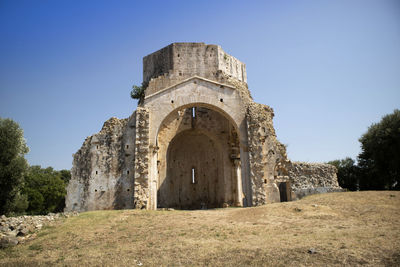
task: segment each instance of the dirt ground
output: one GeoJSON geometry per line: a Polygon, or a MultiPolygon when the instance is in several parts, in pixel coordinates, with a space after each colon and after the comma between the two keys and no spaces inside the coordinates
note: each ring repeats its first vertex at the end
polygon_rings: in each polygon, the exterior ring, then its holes
{"type": "Polygon", "coordinates": [[[333,193],[309,196],[299,201],[271,204],[259,207],[188,211],[156,211],[134,210],[85,212],[76,217],[67,218],[38,232],[36,238],[18,246],[0,250],[0,266],[32,266],[49,265],[72,266],[235,266],[251,265],[256,266],[333,266],[338,265],[400,266],[400,192],[378,191],[359,192],[333,193]]]}

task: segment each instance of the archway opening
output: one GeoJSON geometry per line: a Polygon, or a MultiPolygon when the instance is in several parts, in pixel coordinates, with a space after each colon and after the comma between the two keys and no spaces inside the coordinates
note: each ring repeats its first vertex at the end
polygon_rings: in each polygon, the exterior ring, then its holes
{"type": "Polygon", "coordinates": [[[217,111],[204,107],[193,106],[183,108],[167,116],[159,130],[158,137],[158,159],[157,163],[158,171],[157,204],[158,208],[201,209],[216,208],[237,205],[242,202],[238,193],[241,189],[240,167],[237,163],[240,158],[239,140],[236,128],[225,116],[217,111]]]}

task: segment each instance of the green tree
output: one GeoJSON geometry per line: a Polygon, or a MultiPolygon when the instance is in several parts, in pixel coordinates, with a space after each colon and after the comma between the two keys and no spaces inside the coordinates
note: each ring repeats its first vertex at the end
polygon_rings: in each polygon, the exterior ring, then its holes
{"type": "Polygon", "coordinates": [[[379,123],[373,124],[368,128],[368,130],[359,140],[361,144],[362,151],[358,157],[359,162],[359,166],[363,169],[365,173],[360,181],[360,188],[365,190],[370,189],[400,189],[400,112],[397,108],[394,112],[383,117],[379,123]]]}
{"type": "Polygon", "coordinates": [[[338,170],[337,174],[338,180],[339,185],[343,188],[345,188],[351,191],[355,191],[359,189],[359,181],[361,172],[360,171],[359,167],[356,165],[354,160],[349,157],[346,158],[341,160],[336,160],[328,162],[328,164],[334,165],[338,170]]]}
{"type": "Polygon", "coordinates": [[[131,98],[140,100],[139,101],[139,103],[142,103],[144,99],[145,95],[145,91],[148,85],[148,83],[143,82],[141,86],[133,85],[132,88],[130,95],[131,95],[131,98]]]}
{"type": "Polygon", "coordinates": [[[25,182],[23,191],[28,197],[29,204],[27,212],[31,214],[46,214],[50,212],[59,212],[63,210],[64,206],[66,191],[66,184],[62,178],[62,172],[56,171],[50,167],[44,169],[39,166],[30,166],[25,178],[25,182]]]}
{"type": "Polygon", "coordinates": [[[16,206],[15,200],[18,199],[17,208],[21,209],[21,199],[24,199],[18,194],[23,182],[23,176],[28,166],[27,162],[24,155],[29,151],[23,136],[23,131],[17,123],[10,119],[6,119],[0,118],[0,214],[7,214],[13,211],[16,206]]]}

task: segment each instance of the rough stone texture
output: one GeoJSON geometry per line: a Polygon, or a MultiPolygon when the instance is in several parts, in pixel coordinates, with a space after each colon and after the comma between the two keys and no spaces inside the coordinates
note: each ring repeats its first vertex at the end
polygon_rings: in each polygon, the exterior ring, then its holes
{"type": "Polygon", "coordinates": [[[135,169],[134,198],[134,204],[135,208],[148,208],[149,190],[149,172],[148,174],[149,166],[149,156],[150,150],[148,133],[149,135],[149,115],[148,111],[144,108],[138,107],[136,114],[136,125],[135,158],[135,169]]]}
{"type": "Polygon", "coordinates": [[[159,149],[158,154],[158,207],[168,207],[197,209],[202,208],[213,208],[236,205],[240,201],[237,197],[237,188],[235,172],[234,159],[239,156],[239,142],[236,129],[229,120],[218,112],[202,107],[185,108],[172,113],[164,120],[158,134],[159,149]],[[193,167],[195,171],[195,183],[191,179],[191,171],[193,167]],[[178,177],[176,180],[171,177],[178,177]]]}
{"type": "Polygon", "coordinates": [[[336,174],[338,170],[333,165],[327,164],[310,163],[298,162],[293,162],[288,165],[288,174],[291,186],[293,200],[298,199],[311,194],[333,192],[342,191],[342,189],[338,183],[336,174]]]}
{"type": "Polygon", "coordinates": [[[339,189],[334,168],[326,165],[292,163],[287,159],[285,147],[277,140],[272,121],[274,114],[271,107],[254,102],[248,89],[245,64],[224,52],[220,46],[201,43],[174,43],[145,57],[143,61],[143,84],[146,88],[144,97],[130,118],[122,120],[113,118],[106,122],[99,133],[87,138],[82,147],[74,156],[71,180],[67,190],[66,210],[83,210],[137,208],[154,209],[158,208],[206,208],[236,206],[250,206],[296,199],[308,194],[339,189]],[[192,169],[196,175],[196,182],[192,182],[192,169]]]}
{"type": "Polygon", "coordinates": [[[203,43],[174,43],[143,58],[143,79],[144,83],[149,85],[146,94],[150,95],[162,89],[178,83],[181,81],[196,75],[212,80],[220,81],[221,74],[228,75],[242,82],[247,82],[247,78],[245,64],[233,57],[225,53],[220,46],[214,45],[207,45],[203,43]]]}
{"type": "Polygon", "coordinates": [[[133,114],[129,119],[120,120],[116,118],[112,118],[105,122],[102,129],[99,133],[87,138],[78,152],[74,154],[73,167],[71,171],[71,180],[67,188],[66,207],[66,211],[78,211],[102,209],[114,209],[133,208],[133,188],[135,152],[135,123],[136,119],[133,114]]]}
{"type": "Polygon", "coordinates": [[[28,239],[32,238],[32,234],[33,234],[39,230],[44,226],[52,223],[59,219],[78,215],[78,212],[68,212],[66,213],[51,213],[47,215],[39,216],[27,216],[11,217],[7,217],[3,215],[0,218],[0,248],[4,248],[16,245],[25,241],[28,239]]]}
{"type": "Polygon", "coordinates": [[[251,173],[250,171],[251,180],[253,205],[260,205],[280,201],[279,194],[279,190],[274,180],[276,168],[279,164],[286,164],[287,160],[285,147],[277,140],[274,128],[273,129],[272,119],[274,115],[273,110],[268,106],[256,103],[253,103],[248,106],[247,115],[247,122],[249,143],[250,165],[251,173]]]}
{"type": "MultiPolygon", "coordinates": [[[[224,116],[226,120],[230,121],[238,134],[240,145],[240,157],[237,158],[241,165],[233,175],[238,176],[237,171],[239,171],[241,177],[242,185],[235,188],[243,187],[243,197],[238,196],[242,195],[239,191],[236,199],[241,199],[240,202],[247,206],[251,206],[251,191],[249,179],[248,151],[247,146],[246,110],[245,101],[241,96],[240,91],[232,85],[220,83],[200,77],[196,76],[184,81],[179,84],[166,88],[159,92],[150,96],[146,96],[142,104],[149,110],[150,116],[150,146],[160,147],[162,143],[158,134],[164,122],[170,114],[174,114],[180,110],[193,107],[200,108],[205,108],[215,111],[224,116]]],[[[156,182],[158,174],[157,157],[157,153],[152,155],[149,172],[156,182]]],[[[157,188],[153,181],[151,192],[156,195],[157,188]]],[[[151,206],[157,206],[157,200],[154,196],[151,206]]],[[[236,179],[231,176],[231,180],[236,179]]],[[[223,142],[229,142],[228,139],[223,142]]]]}

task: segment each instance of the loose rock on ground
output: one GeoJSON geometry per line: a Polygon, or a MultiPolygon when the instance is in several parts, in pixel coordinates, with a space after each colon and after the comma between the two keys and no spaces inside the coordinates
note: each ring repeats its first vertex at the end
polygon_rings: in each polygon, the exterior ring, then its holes
{"type": "Polygon", "coordinates": [[[34,233],[41,229],[43,226],[48,225],[57,220],[61,218],[65,218],[78,215],[78,212],[67,212],[65,213],[50,213],[46,215],[31,216],[7,217],[3,214],[0,218],[0,248],[4,248],[17,245],[18,243],[22,243],[27,240],[34,237],[34,233]]]}

